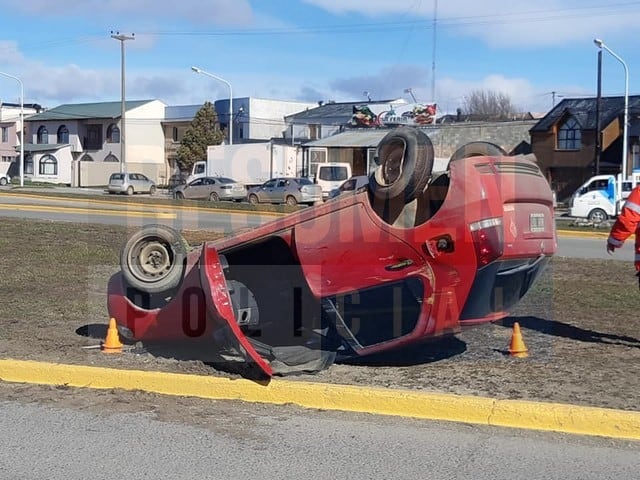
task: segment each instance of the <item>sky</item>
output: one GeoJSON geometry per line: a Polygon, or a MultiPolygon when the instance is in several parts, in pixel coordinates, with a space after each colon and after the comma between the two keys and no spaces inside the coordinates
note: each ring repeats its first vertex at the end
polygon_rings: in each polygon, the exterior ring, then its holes
{"type": "MultiPolygon", "coordinates": [[[[603,51],[602,95],[624,95],[625,63],[629,73],[629,94],[640,93],[635,75],[640,75],[640,1],[612,0],[607,4],[590,0],[481,0],[133,0],[3,0],[0,21],[0,72],[20,78],[24,87],[24,102],[51,108],[64,103],[119,101],[121,97],[121,42],[110,36],[118,33],[135,37],[124,42],[126,99],[158,99],[170,105],[200,104],[229,97],[229,83],[235,96],[311,102],[404,99],[410,102],[437,103],[440,113],[452,113],[464,104],[465,96],[476,90],[490,90],[508,95],[518,110],[544,113],[563,98],[596,96],[598,49],[592,40],[599,37],[614,54],[603,51]],[[221,78],[226,82],[191,71],[192,65],[221,78]]],[[[0,101],[19,103],[19,82],[0,74],[0,101]]]]}

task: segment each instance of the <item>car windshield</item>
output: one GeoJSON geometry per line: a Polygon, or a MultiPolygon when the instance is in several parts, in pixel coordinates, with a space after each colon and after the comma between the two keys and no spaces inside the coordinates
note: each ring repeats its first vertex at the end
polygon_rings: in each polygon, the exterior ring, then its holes
{"type": "Polygon", "coordinates": [[[313,183],[310,179],[306,178],[298,178],[297,181],[300,185],[312,185],[313,183]]]}
{"type": "Polygon", "coordinates": [[[332,166],[330,167],[324,167],[320,168],[320,172],[319,177],[321,180],[330,181],[347,180],[348,176],[347,168],[342,166],[332,166]]]}

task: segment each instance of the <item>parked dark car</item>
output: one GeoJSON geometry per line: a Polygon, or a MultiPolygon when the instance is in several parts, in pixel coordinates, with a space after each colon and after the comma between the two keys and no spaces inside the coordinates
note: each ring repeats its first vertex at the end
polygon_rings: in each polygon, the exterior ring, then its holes
{"type": "Polygon", "coordinates": [[[174,199],[208,200],[213,201],[228,200],[239,201],[244,199],[247,191],[243,184],[227,177],[199,177],[186,184],[178,186],[174,189],[173,194],[174,199]]]}
{"type": "Polygon", "coordinates": [[[298,204],[312,204],[322,201],[322,186],[313,183],[309,178],[285,178],[272,178],[260,186],[252,187],[247,193],[247,199],[251,204],[266,203],[286,204],[290,206],[294,206],[298,204]]]}
{"type": "Polygon", "coordinates": [[[213,364],[230,369],[251,377],[321,370],[338,358],[351,358],[405,348],[431,339],[459,332],[464,327],[507,317],[549,262],[557,248],[551,191],[533,156],[455,155],[447,171],[432,178],[434,154],[430,139],[418,128],[402,127],[390,131],[378,145],[379,166],[370,178],[367,188],[287,215],[247,231],[190,247],[176,230],[160,225],[149,225],[131,236],[121,251],[121,269],[108,283],[108,310],[125,336],[144,341],[203,342],[213,364]]]}

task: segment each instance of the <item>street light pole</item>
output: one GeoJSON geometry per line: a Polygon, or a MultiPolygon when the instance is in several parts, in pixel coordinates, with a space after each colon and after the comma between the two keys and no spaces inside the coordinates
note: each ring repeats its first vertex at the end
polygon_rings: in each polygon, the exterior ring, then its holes
{"type": "MultiPolygon", "coordinates": [[[[24,185],[24,145],[25,139],[24,112],[24,91],[23,82],[17,77],[6,73],[0,72],[0,75],[16,80],[20,86],[20,126],[22,134],[20,138],[20,159],[19,164],[20,186],[23,187],[24,185]]],[[[17,127],[16,129],[16,136],[17,134],[17,127]]]]}
{"type": "Polygon", "coordinates": [[[125,111],[126,113],[125,99],[125,41],[130,40],[134,40],[134,34],[130,36],[125,35],[118,32],[114,35],[112,31],[111,37],[121,42],[121,117],[120,140],[121,154],[120,173],[126,172],[125,160],[126,162],[125,125],[125,111]]]}
{"type": "Polygon", "coordinates": [[[628,145],[627,131],[628,125],[628,102],[629,78],[627,65],[622,58],[613,51],[600,39],[594,39],[594,43],[598,48],[603,49],[610,53],[614,58],[620,62],[623,66],[625,74],[624,112],[623,113],[623,135],[622,158],[622,180],[626,179],[627,175],[627,161],[628,151],[627,153],[628,145]]]}
{"type": "Polygon", "coordinates": [[[202,74],[210,77],[222,82],[226,84],[229,90],[229,98],[228,121],[229,145],[233,145],[233,116],[232,118],[233,110],[233,96],[232,87],[230,83],[224,79],[218,76],[203,70],[196,66],[192,66],[191,69],[196,73],[202,74]]]}

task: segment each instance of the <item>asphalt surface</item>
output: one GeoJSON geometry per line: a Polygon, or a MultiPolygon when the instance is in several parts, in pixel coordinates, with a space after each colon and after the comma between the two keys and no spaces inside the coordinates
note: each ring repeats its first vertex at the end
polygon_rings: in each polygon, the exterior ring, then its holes
{"type": "MultiPolygon", "coordinates": [[[[345,479],[414,479],[423,478],[471,480],[511,480],[515,478],[579,480],[615,480],[636,478],[640,469],[640,448],[635,444],[561,435],[542,434],[437,422],[430,422],[355,414],[317,412],[287,407],[211,404],[208,408],[194,412],[210,418],[209,426],[204,428],[156,421],[152,411],[134,414],[110,413],[73,409],[5,402],[0,404],[0,478],[30,480],[100,479],[115,478],[163,480],[217,478],[244,480],[248,478],[301,479],[336,478],[345,479]]],[[[182,403],[178,408],[190,408],[189,403],[182,403]]]]}

